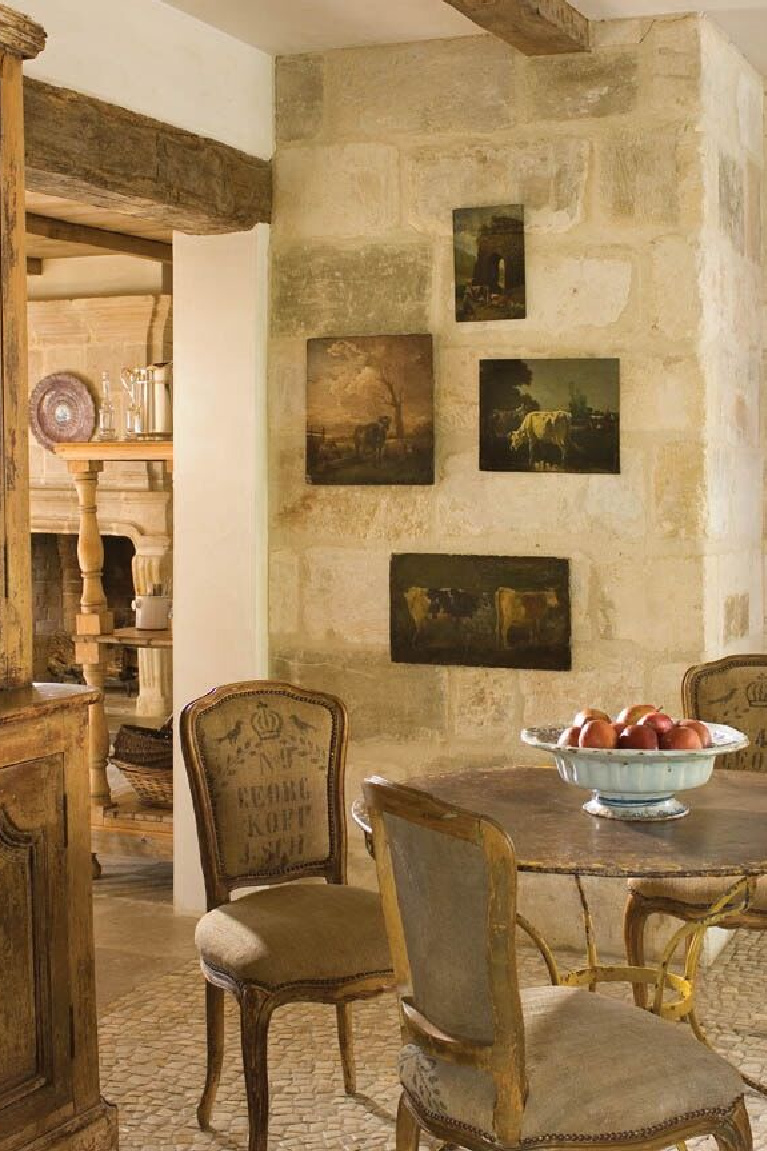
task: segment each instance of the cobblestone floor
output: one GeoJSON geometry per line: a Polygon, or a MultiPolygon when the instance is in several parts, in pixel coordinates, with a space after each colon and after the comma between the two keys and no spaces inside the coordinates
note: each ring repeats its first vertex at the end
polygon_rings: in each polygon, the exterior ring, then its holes
{"type": "MultiPolygon", "coordinates": [[[[227,1007],[227,1055],[211,1132],[199,1132],[195,1122],[195,1109],[204,1075],[203,981],[195,960],[185,960],[174,970],[144,981],[128,995],[111,1001],[99,1020],[103,1094],[120,1108],[120,1151],[175,1151],[188,1148],[203,1151],[242,1151],[247,1145],[247,1119],[239,1054],[238,1015],[233,1001],[227,1007]]],[[[398,1038],[393,998],[389,997],[355,1006],[358,1095],[349,1099],[343,1094],[332,1007],[293,1005],[278,1010],[271,1026],[269,1059],[271,1091],[270,1151],[391,1151],[394,1147],[394,1116],[398,1093],[394,1070],[398,1038]]],[[[767,1081],[767,1008],[763,1003],[764,975],[767,970],[767,935],[739,932],[703,980],[701,1014],[717,1047],[750,1073],[767,1081]]],[[[748,1101],[757,1151],[767,1151],[767,1099],[749,1093],[748,1101]]],[[[545,982],[545,971],[536,954],[524,950],[520,962],[523,983],[545,982]]],[[[430,1149],[438,1145],[422,1139],[422,1147],[430,1149]]]]}

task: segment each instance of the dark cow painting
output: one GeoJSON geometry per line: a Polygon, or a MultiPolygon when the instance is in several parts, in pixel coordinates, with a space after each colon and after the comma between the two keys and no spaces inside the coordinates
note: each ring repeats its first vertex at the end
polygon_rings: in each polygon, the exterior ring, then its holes
{"type": "Polygon", "coordinates": [[[314,484],[430,484],[434,482],[434,393],[432,339],[427,335],[314,338],[307,343],[307,415],[306,480],[314,484]]]}
{"type": "Polygon", "coordinates": [[[568,559],[540,557],[457,556],[413,553],[392,555],[390,571],[390,618],[391,654],[394,662],[521,668],[568,671],[571,667],[571,625],[568,559]]]}
{"type": "Polygon", "coordinates": [[[455,209],[453,213],[454,264],[455,276],[455,314],[457,322],[476,322],[525,318],[526,312],[524,229],[524,210],[522,205],[455,209]]]}
{"type": "Polygon", "coordinates": [[[480,469],[490,471],[536,471],[591,473],[618,473],[620,468],[619,401],[619,361],[615,359],[584,358],[580,359],[496,359],[480,361],[480,469]]]}

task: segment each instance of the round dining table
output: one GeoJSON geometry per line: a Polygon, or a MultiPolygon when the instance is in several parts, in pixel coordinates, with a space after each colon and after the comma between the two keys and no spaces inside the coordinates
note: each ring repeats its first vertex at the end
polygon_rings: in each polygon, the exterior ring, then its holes
{"type": "MultiPolygon", "coordinates": [[[[600,981],[642,983],[652,990],[651,1010],[669,1019],[687,1019],[700,1039],[706,1038],[695,1015],[695,978],[705,930],[736,910],[746,910],[758,877],[767,873],[767,774],[718,769],[706,785],[684,794],[690,813],[681,818],[655,821],[635,821],[596,817],[582,810],[587,791],[563,781],[554,767],[477,766],[442,775],[422,776],[407,781],[407,786],[496,822],[513,841],[519,872],[573,875],[582,904],[587,958],[585,966],[560,974],[551,950],[533,924],[519,915],[517,923],[533,940],[547,963],[552,982],[595,988],[600,981]],[[696,922],[683,924],[671,937],[659,964],[639,967],[599,963],[590,912],[581,876],[624,877],[727,877],[722,896],[696,922]],[[671,970],[676,953],[683,951],[683,975],[671,970]]],[[[363,800],[354,802],[352,816],[365,833],[369,850],[373,853],[370,825],[363,800]]]]}

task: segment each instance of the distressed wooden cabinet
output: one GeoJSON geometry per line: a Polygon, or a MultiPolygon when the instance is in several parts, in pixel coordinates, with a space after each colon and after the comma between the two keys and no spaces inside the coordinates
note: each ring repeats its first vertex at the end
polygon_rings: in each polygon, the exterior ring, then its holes
{"type": "Polygon", "coordinates": [[[85,767],[88,709],[97,694],[91,689],[41,685],[0,693],[0,1047],[0,1151],[42,1151],[49,1148],[96,1151],[117,1147],[116,1111],[100,1097],[95,1003],[90,868],[90,828],[88,782],[85,767]]]}

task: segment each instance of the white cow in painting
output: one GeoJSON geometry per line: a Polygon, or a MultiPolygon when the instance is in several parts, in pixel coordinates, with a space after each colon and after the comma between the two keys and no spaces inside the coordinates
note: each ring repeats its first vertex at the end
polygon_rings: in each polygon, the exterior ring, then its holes
{"type": "Polygon", "coordinates": [[[558,597],[556,591],[521,591],[505,587],[498,587],[495,597],[497,636],[498,646],[502,649],[510,647],[509,633],[512,628],[526,633],[526,642],[532,645],[540,642],[543,621],[548,612],[558,607],[558,597]]]}
{"type": "Polygon", "coordinates": [[[570,446],[572,417],[570,412],[562,411],[533,411],[526,414],[520,426],[516,431],[509,433],[508,441],[511,449],[518,450],[527,442],[529,463],[531,469],[535,462],[536,450],[539,444],[552,444],[560,450],[562,466],[564,467],[570,446]]]}

